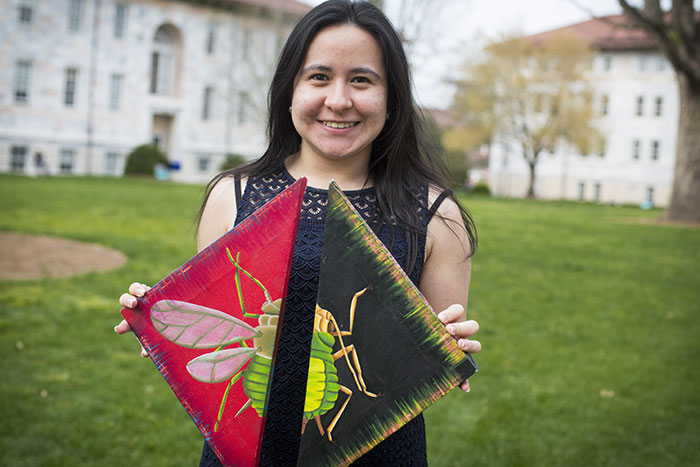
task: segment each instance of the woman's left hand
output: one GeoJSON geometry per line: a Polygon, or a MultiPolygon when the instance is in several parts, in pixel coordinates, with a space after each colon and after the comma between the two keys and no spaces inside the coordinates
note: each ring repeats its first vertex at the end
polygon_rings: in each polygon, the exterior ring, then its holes
{"type": "MultiPolygon", "coordinates": [[[[471,354],[478,353],[481,349],[481,344],[478,340],[468,339],[478,331],[479,327],[478,323],[473,320],[466,320],[466,314],[463,306],[458,304],[453,304],[438,314],[438,317],[445,326],[448,333],[452,335],[457,341],[459,346],[462,350],[471,354]]],[[[468,380],[466,380],[459,387],[464,391],[468,393],[470,389],[468,380]]]]}

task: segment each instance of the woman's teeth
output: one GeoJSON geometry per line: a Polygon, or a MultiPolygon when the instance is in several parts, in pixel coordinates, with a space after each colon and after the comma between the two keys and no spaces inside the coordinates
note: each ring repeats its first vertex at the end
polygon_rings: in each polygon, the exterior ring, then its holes
{"type": "Polygon", "coordinates": [[[328,127],[338,129],[342,129],[349,128],[355,125],[357,123],[351,122],[346,123],[332,122],[325,121],[324,120],[323,125],[328,127]]]}

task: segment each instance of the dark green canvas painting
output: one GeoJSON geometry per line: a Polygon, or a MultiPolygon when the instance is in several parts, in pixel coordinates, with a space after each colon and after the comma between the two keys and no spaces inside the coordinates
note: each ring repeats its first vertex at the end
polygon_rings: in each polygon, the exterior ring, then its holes
{"type": "Polygon", "coordinates": [[[309,374],[304,414],[304,426],[298,462],[300,466],[346,465],[357,459],[474,373],[477,368],[472,358],[459,349],[455,340],[447,332],[423,297],[389,252],[334,183],[330,188],[309,374]]]}

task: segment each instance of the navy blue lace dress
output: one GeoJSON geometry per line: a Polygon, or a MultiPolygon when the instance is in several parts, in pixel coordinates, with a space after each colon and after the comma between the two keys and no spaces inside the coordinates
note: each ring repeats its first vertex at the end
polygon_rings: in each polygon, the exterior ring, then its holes
{"type": "MultiPolygon", "coordinates": [[[[308,365],[319,276],[320,260],[323,244],[325,215],[328,191],[309,187],[305,192],[294,252],[283,324],[271,388],[262,449],[261,466],[294,466],[298,456],[308,365]]],[[[421,414],[358,460],[352,465],[377,466],[427,466],[424,419],[421,414]]],[[[394,229],[394,236],[386,223],[377,231],[376,197],[373,187],[344,193],[404,268],[407,261],[407,242],[404,230],[394,229]]],[[[295,181],[287,171],[283,169],[278,173],[267,176],[249,178],[238,208],[236,225],[295,181]]],[[[417,284],[423,266],[427,224],[437,205],[427,209],[427,186],[418,194],[422,208],[416,214],[424,228],[417,245],[418,256],[409,277],[417,284]]],[[[200,467],[220,466],[218,459],[205,441],[200,467]]]]}

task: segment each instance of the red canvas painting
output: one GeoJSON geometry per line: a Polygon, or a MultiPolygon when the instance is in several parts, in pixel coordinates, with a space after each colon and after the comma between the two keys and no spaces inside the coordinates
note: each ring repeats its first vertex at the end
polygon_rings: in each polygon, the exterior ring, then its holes
{"type": "Polygon", "coordinates": [[[136,310],[125,309],[121,312],[180,401],[224,465],[253,466],[258,464],[260,442],[264,427],[266,402],[278,335],[278,323],[282,321],[289,272],[306,180],[301,179],[156,285],[139,301],[136,310]]]}

